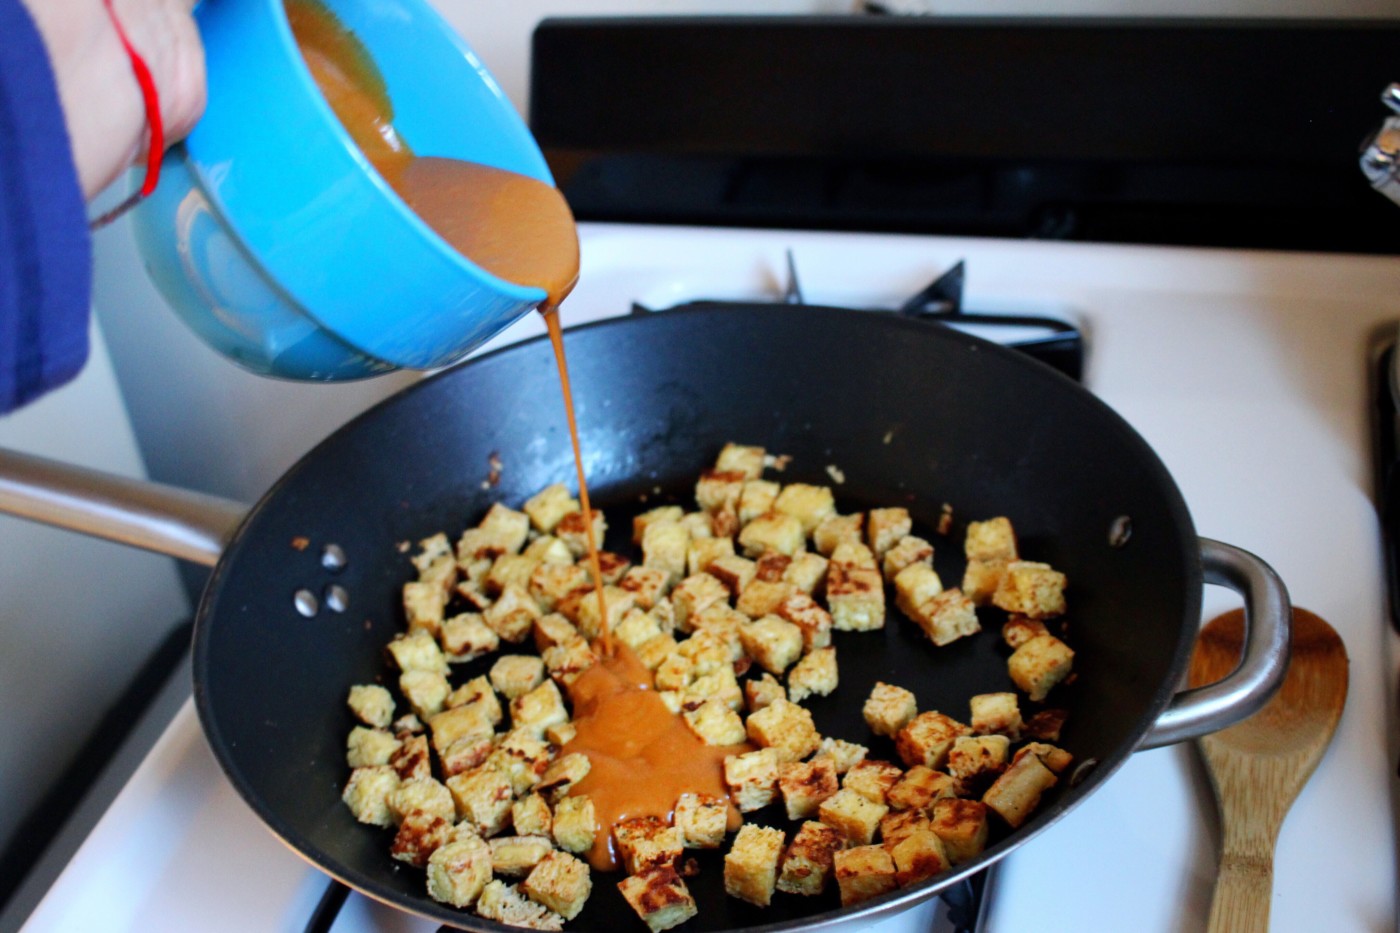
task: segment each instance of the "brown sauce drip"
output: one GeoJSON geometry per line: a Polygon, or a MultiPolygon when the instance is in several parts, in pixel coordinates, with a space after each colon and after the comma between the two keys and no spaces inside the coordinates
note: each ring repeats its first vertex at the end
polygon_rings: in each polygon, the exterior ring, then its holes
{"type": "MultiPolygon", "coordinates": [[[[557,308],[576,284],[579,271],[579,250],[575,221],[566,200],[556,188],[522,174],[456,159],[417,156],[393,125],[394,112],[386,84],[365,47],[327,8],[313,0],[287,0],[285,7],[291,29],[314,80],[341,123],[368,160],[413,211],[458,252],[483,269],[508,282],[543,289],[548,297],[540,307],[551,339],[559,371],[578,476],[580,500],[586,517],[591,513],[557,308]]],[[[600,642],[603,654],[611,653],[601,569],[591,520],[585,522],[588,553],[603,625],[600,642]]]]}
{"type": "MultiPolygon", "coordinates": [[[[577,733],[560,754],[580,752],[588,756],[592,766],[587,776],[570,790],[571,794],[588,796],[593,802],[598,833],[586,859],[596,869],[607,872],[620,867],[610,828],[626,818],[653,815],[669,822],[678,797],[687,791],[728,797],[722,773],[724,757],[752,750],[752,745],[707,746],[663,702],[651,687],[652,676],[626,645],[618,644],[614,653],[578,676],[569,690],[577,733]]],[[[736,830],[741,822],[740,813],[730,804],[729,830],[736,830]]]]}

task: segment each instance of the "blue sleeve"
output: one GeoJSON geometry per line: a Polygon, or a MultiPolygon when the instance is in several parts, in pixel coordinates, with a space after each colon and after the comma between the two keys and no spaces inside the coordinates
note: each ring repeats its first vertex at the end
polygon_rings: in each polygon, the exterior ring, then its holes
{"type": "Polygon", "coordinates": [[[19,407],[74,377],[87,358],[91,279],[91,247],[82,197],[54,77],[42,39],[20,0],[0,0],[0,414],[19,407]]]}

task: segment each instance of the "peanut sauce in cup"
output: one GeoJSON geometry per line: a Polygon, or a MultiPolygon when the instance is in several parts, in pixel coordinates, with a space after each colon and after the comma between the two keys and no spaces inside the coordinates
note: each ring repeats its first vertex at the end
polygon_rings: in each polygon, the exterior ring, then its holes
{"type": "MultiPolygon", "coordinates": [[[[362,43],[316,0],[286,0],[285,7],[292,31],[317,86],[362,153],[405,203],[452,247],[484,270],[514,284],[542,288],[547,298],[540,306],[558,367],[579,484],[591,570],[603,625],[597,643],[601,661],[579,675],[569,689],[577,733],[561,752],[587,754],[592,770],[570,792],[593,800],[597,824],[596,841],[586,857],[594,868],[607,871],[620,867],[610,831],[617,822],[635,816],[654,816],[670,821],[677,800],[684,792],[728,796],[722,775],[724,758],[753,749],[751,745],[708,746],[652,690],[652,674],[625,645],[612,644],[599,558],[564,349],[558,308],[579,279],[579,248],[574,218],[562,194],[555,187],[521,174],[462,160],[417,156],[393,125],[393,109],[384,81],[362,43]]],[[[742,817],[730,803],[729,830],[737,830],[742,817]]]]}

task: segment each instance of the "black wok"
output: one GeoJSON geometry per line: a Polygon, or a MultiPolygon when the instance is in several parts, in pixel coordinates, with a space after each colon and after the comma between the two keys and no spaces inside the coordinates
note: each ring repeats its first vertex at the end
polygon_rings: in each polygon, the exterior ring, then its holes
{"type": "MultiPolygon", "coordinates": [[[[1199,540],[1171,477],[1141,437],[1090,393],[1037,362],[937,325],[871,313],[767,306],[674,312],[610,321],[568,332],[568,347],[589,482],[614,531],[608,543],[624,548],[630,513],[666,501],[689,502],[694,479],[727,439],[756,444],[793,457],[781,480],[829,483],[828,465],[845,475],[836,492],[842,512],[878,505],[905,504],[936,546],[936,567],[947,582],[961,578],[961,534],[967,520],[1005,514],[1017,524],[1023,556],[1052,563],[1070,578],[1069,640],[1076,651],[1076,681],[1051,697],[1071,714],[1062,743],[1081,765],[1024,828],[998,836],[982,857],[922,886],[843,911],[835,898],[778,897],[767,911],[722,896],[719,855],[704,859],[692,884],[702,911],[686,930],[860,922],[908,905],[1007,854],[1091,793],[1134,751],[1219,729],[1258,709],[1279,681],[1286,658],[1288,605],[1282,586],[1265,565],[1235,549],[1199,540]],[[1241,669],[1222,685],[1175,698],[1199,622],[1202,584],[1208,580],[1241,589],[1252,609],[1251,645],[1241,669]],[[957,518],[947,538],[932,534],[944,502],[957,518]]],[[[429,900],[422,874],[389,859],[387,832],[355,823],[342,803],[347,686],[387,678],[381,648],[402,625],[397,592],[413,574],[401,546],[443,529],[454,537],[497,499],[516,504],[550,482],[569,482],[573,469],[550,347],[536,340],[497,352],[424,381],[349,423],[304,458],[247,514],[220,557],[198,611],[194,650],[195,696],[206,736],[231,781],[271,830],[327,872],[377,899],[460,926],[499,928],[429,900]],[[494,454],[502,464],[495,485],[486,484],[494,454]]],[[[837,634],[842,687],[809,703],[821,732],[866,742],[877,757],[892,757],[891,747],[870,737],[858,709],[874,679],[903,684],[918,693],[920,707],[965,716],[969,695],[1010,687],[992,614],[979,636],[936,649],[894,611],[879,634],[837,634]]],[[[11,455],[0,461],[0,508],[50,520],[58,479],[11,455]]],[[[574,928],[642,929],[607,876],[595,875],[594,895],[574,928]]],[[[75,505],[64,523],[114,535],[75,505]]],[[[206,540],[184,548],[182,557],[211,548],[206,540]]]]}

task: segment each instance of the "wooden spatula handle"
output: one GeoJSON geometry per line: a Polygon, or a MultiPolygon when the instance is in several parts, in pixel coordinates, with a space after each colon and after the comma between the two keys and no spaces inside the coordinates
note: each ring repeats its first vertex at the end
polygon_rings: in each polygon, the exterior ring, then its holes
{"type": "Polygon", "coordinates": [[[1273,886],[1272,852],[1268,852],[1262,857],[1255,853],[1225,851],[1222,855],[1208,926],[1209,933],[1267,933],[1273,886]]]}

